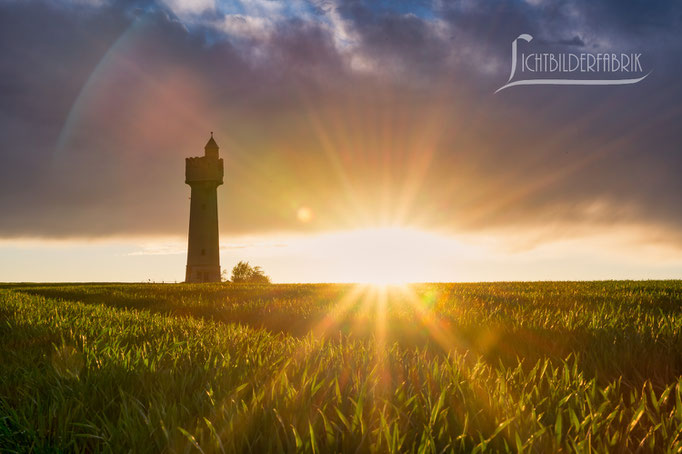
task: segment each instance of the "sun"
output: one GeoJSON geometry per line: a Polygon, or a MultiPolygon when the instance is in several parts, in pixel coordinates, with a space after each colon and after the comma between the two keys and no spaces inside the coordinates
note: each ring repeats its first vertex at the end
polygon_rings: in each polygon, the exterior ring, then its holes
{"type": "Polygon", "coordinates": [[[351,230],[328,235],[317,244],[317,252],[329,259],[333,259],[338,282],[348,282],[380,286],[401,285],[425,280],[425,265],[433,251],[433,235],[423,231],[401,227],[383,227],[351,230]]]}
{"type": "Polygon", "coordinates": [[[389,273],[375,273],[375,274],[364,277],[366,278],[356,279],[354,283],[361,284],[383,289],[391,287],[401,286],[412,282],[409,277],[391,274],[389,273]]]}

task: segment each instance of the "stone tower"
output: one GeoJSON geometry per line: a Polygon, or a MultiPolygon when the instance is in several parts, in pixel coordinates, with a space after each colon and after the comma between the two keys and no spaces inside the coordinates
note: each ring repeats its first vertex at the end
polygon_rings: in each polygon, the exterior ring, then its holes
{"type": "Polygon", "coordinates": [[[185,281],[193,283],[200,282],[220,282],[221,278],[219,251],[219,236],[217,202],[217,187],[223,183],[223,159],[219,158],[219,148],[212,135],[204,148],[205,154],[201,157],[186,158],[186,178],[185,183],[191,186],[191,196],[186,275],[185,281]]]}

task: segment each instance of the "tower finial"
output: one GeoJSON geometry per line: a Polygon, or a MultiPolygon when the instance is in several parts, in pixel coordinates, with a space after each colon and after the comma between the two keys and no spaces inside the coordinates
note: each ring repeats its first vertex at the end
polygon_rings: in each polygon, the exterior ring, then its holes
{"type": "Polygon", "coordinates": [[[213,131],[211,131],[211,136],[206,144],[204,148],[205,150],[205,156],[211,156],[217,158],[218,158],[218,153],[219,147],[215,141],[213,135],[213,131]]]}

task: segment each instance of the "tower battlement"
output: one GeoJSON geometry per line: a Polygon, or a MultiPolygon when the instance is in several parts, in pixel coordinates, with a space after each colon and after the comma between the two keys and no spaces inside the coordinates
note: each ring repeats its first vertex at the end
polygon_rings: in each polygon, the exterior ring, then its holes
{"type": "Polygon", "coordinates": [[[223,164],[223,159],[219,158],[205,157],[194,157],[186,158],[186,178],[185,183],[190,184],[198,182],[214,182],[218,185],[223,184],[224,169],[223,164]]]}

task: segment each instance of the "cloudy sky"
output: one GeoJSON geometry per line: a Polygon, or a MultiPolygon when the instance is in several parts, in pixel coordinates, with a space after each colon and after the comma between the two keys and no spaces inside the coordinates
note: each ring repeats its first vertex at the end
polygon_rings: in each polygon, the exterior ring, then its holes
{"type": "Polygon", "coordinates": [[[184,157],[200,155],[212,130],[226,165],[225,184],[218,189],[223,267],[244,259],[263,266],[275,281],[349,281],[377,275],[412,280],[682,278],[682,4],[676,1],[512,0],[414,1],[0,0],[0,280],[179,280],[183,279],[190,190],[184,183],[184,157]],[[524,32],[534,36],[534,44],[558,52],[639,53],[648,76],[638,84],[618,86],[518,86],[495,93],[509,79],[511,41],[524,32]]]}

